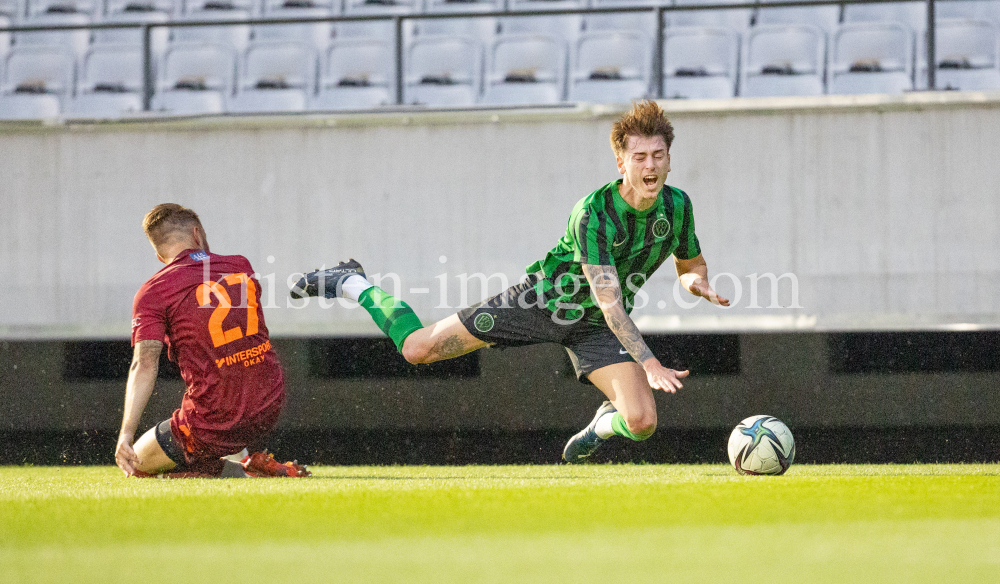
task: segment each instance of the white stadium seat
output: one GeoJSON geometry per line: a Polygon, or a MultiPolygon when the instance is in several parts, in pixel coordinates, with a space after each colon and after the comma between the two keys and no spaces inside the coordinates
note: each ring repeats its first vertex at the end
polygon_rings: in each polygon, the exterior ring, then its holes
{"type": "Polygon", "coordinates": [[[648,38],[639,31],[606,31],[586,34],[581,37],[577,44],[569,89],[569,101],[618,103],[624,103],[649,96],[652,45],[648,38]]]}
{"type": "Polygon", "coordinates": [[[155,94],[152,103],[152,111],[162,115],[173,115],[182,116],[220,114],[226,111],[228,100],[226,96],[217,91],[192,91],[170,90],[155,94]]]}
{"type": "MultiPolygon", "coordinates": [[[[169,21],[172,17],[170,13],[158,10],[148,10],[137,5],[128,5],[125,10],[107,14],[105,22],[118,23],[161,23],[169,21]]],[[[102,29],[94,31],[94,45],[132,45],[141,48],[143,40],[143,33],[141,28],[130,28],[126,29],[102,29]]],[[[151,30],[151,48],[154,56],[157,60],[162,57],[168,44],[170,31],[167,27],[156,27],[151,30]]]]}
{"type": "Polygon", "coordinates": [[[77,86],[80,92],[90,92],[102,87],[116,91],[141,93],[143,89],[143,56],[141,48],[130,46],[94,46],[82,60],[79,79],[77,86]]]}
{"type": "Polygon", "coordinates": [[[83,119],[117,119],[125,116],[141,114],[143,110],[143,99],[141,94],[129,93],[98,92],[79,94],[71,101],[65,117],[83,119]]]}
{"type": "MultiPolygon", "coordinates": [[[[562,39],[571,44],[576,41],[582,31],[583,15],[556,15],[554,16],[507,17],[500,18],[499,33],[504,35],[519,34],[537,34],[554,36],[562,39]]],[[[539,11],[587,8],[587,0],[508,0],[508,11],[539,11]]]]}
{"type": "Polygon", "coordinates": [[[338,15],[342,14],[342,3],[338,0],[264,0],[262,8],[264,15],[285,9],[301,9],[322,8],[332,15],[338,15]]]}
{"type": "Polygon", "coordinates": [[[210,10],[240,10],[252,16],[256,16],[260,15],[261,7],[261,0],[178,0],[184,3],[182,14],[190,14],[210,10]]]}
{"type": "MultiPolygon", "coordinates": [[[[485,46],[491,45],[497,32],[497,19],[493,17],[476,18],[425,19],[416,22],[416,35],[437,35],[448,34],[460,36],[471,36],[477,38],[485,46]]],[[[499,12],[504,10],[504,0],[464,0],[460,1],[448,0],[427,0],[425,12],[429,14],[492,12],[499,12]]]]}
{"type": "MultiPolygon", "coordinates": [[[[258,25],[254,27],[254,41],[286,41],[305,42],[310,44],[320,53],[325,52],[331,41],[334,27],[332,22],[313,22],[313,23],[266,25],[258,25]]],[[[335,16],[335,12],[328,6],[316,6],[309,2],[285,2],[285,3],[266,10],[264,17],[280,19],[295,18],[314,18],[335,16]]]]}
{"type": "MultiPolygon", "coordinates": [[[[7,32],[0,32],[0,62],[7,55],[11,47],[11,33],[7,32]]],[[[0,27],[7,27],[12,25],[11,20],[8,16],[0,15],[0,27]]],[[[2,72],[2,68],[0,68],[0,72],[2,72]]]]}
{"type": "MultiPolygon", "coordinates": [[[[78,59],[88,50],[92,33],[86,29],[77,30],[47,31],[37,31],[16,33],[14,43],[18,46],[36,45],[45,46],[60,46],[71,50],[78,59]]],[[[26,19],[22,24],[28,26],[82,25],[91,24],[91,19],[86,13],[78,12],[51,12],[36,14],[26,19]]]]}
{"type": "MultiPolygon", "coordinates": [[[[976,8],[974,19],[993,23],[995,26],[1000,27],[1000,0],[979,0],[975,2],[976,8]]],[[[948,14],[941,14],[940,18],[946,18],[948,14]]],[[[936,4],[935,7],[940,7],[940,4],[936,4]]],[[[943,1],[941,4],[945,4],[943,1]]]]}
{"type": "Polygon", "coordinates": [[[565,42],[559,38],[541,35],[512,35],[498,38],[491,51],[489,71],[482,103],[490,105],[538,105],[562,102],[565,91],[567,51],[565,42]]]}
{"type": "Polygon", "coordinates": [[[935,2],[935,15],[936,19],[956,19],[979,20],[980,5],[987,4],[985,0],[949,0],[951,1],[935,2]]]}
{"type": "Polygon", "coordinates": [[[81,63],[76,95],[69,105],[66,117],[97,118],[114,118],[143,111],[143,54],[141,48],[130,46],[95,46],[90,50],[81,63]]]}
{"type": "MultiPolygon", "coordinates": [[[[926,29],[927,19],[927,7],[925,2],[897,2],[890,3],[854,4],[845,6],[843,22],[847,23],[864,22],[891,22],[904,24],[912,29],[915,33],[920,34],[926,29]]],[[[935,6],[946,3],[942,1],[935,6]]]]}
{"type": "Polygon", "coordinates": [[[91,16],[95,16],[99,14],[103,8],[103,4],[101,0],[28,0],[27,5],[27,12],[29,16],[34,16],[49,13],[82,13],[91,16]]]}
{"type": "Polygon", "coordinates": [[[67,103],[72,93],[75,70],[75,56],[64,47],[27,46],[14,48],[7,57],[3,71],[4,76],[0,91],[5,101],[3,116],[12,119],[43,117],[51,117],[59,113],[67,103]]]}
{"type": "Polygon", "coordinates": [[[267,41],[253,43],[244,56],[241,90],[255,87],[262,82],[266,85],[278,84],[305,90],[310,92],[315,89],[317,66],[316,55],[311,45],[306,43],[267,41]]]}
{"type": "Polygon", "coordinates": [[[754,97],[820,95],[825,92],[825,33],[817,27],[808,25],[761,25],[753,28],[744,44],[744,64],[740,92],[741,96],[754,97]]]}
{"type": "Polygon", "coordinates": [[[108,15],[123,12],[138,12],[142,11],[159,12],[165,13],[172,17],[178,16],[182,14],[183,0],[107,0],[105,6],[104,12],[108,15]]]}
{"type": "Polygon", "coordinates": [[[898,94],[913,88],[913,34],[909,27],[896,23],[858,23],[843,25],[834,36],[831,52],[829,94],[898,94]]]}
{"type": "Polygon", "coordinates": [[[157,93],[154,97],[153,109],[179,115],[218,113],[225,112],[234,90],[236,65],[236,53],[226,45],[206,43],[176,44],[169,47],[165,55],[157,93]]]}
{"type": "Polygon", "coordinates": [[[664,98],[731,98],[735,96],[738,79],[739,36],[735,31],[724,28],[700,27],[673,27],[666,30],[663,61],[664,71],[664,98]]]}
{"type": "Polygon", "coordinates": [[[63,47],[42,47],[24,46],[14,48],[7,57],[4,69],[4,82],[1,91],[5,93],[11,93],[19,89],[24,93],[41,92],[65,96],[71,95],[75,72],[75,60],[73,54],[63,47]]]}
{"type": "Polygon", "coordinates": [[[0,94],[0,120],[24,120],[54,118],[60,115],[61,108],[59,98],[50,94],[43,94],[37,95],[16,93],[14,94],[0,94]]]}
{"type": "MultiPolygon", "coordinates": [[[[611,14],[588,15],[584,17],[583,30],[588,33],[606,30],[628,31],[628,30],[641,32],[648,38],[654,38],[656,31],[656,11],[611,14]]],[[[593,0],[592,7],[597,8],[653,7],[665,3],[658,0],[593,0]]],[[[664,14],[665,26],[669,25],[670,12],[664,14]]]]}
{"type": "MultiPolygon", "coordinates": [[[[987,21],[943,20],[936,23],[936,58],[937,64],[935,85],[937,89],[976,90],[1000,90],[1000,38],[996,26],[987,21]]],[[[926,83],[926,64],[922,64],[924,83],[926,83]]]]}
{"type": "Polygon", "coordinates": [[[481,92],[483,59],[482,46],[478,39],[466,37],[440,36],[418,37],[410,47],[406,61],[406,76],[403,101],[407,104],[418,104],[436,107],[458,107],[475,105],[481,92]]]}
{"type": "Polygon", "coordinates": [[[841,6],[837,5],[804,6],[794,7],[780,7],[768,8],[767,3],[779,0],[764,0],[758,9],[755,22],[758,25],[785,24],[807,24],[816,26],[823,30],[827,35],[833,35],[840,23],[841,15],[841,6]]]}
{"type": "Polygon", "coordinates": [[[372,15],[405,15],[419,13],[422,8],[422,4],[421,0],[345,0],[344,5],[344,14],[349,16],[372,15]]]}
{"type": "Polygon", "coordinates": [[[315,92],[317,73],[317,56],[312,44],[288,42],[264,42],[252,44],[245,55],[242,79],[239,89],[229,108],[230,112],[304,111],[315,92]]]}
{"type": "Polygon", "coordinates": [[[0,0],[0,15],[6,16],[14,20],[16,20],[24,16],[25,12],[25,7],[21,0],[0,0]]]}
{"type": "MultiPolygon", "coordinates": [[[[421,0],[344,0],[344,16],[386,16],[415,14],[421,12],[421,0]]],[[[395,38],[395,31],[394,24],[391,20],[379,21],[346,22],[338,23],[336,27],[338,37],[361,37],[391,40],[395,38]]],[[[405,34],[407,40],[412,35],[413,21],[404,22],[405,34]]]]}
{"type": "Polygon", "coordinates": [[[239,92],[229,101],[228,113],[255,113],[260,114],[286,112],[301,112],[307,109],[309,102],[309,98],[304,91],[295,89],[282,88],[265,90],[253,89],[239,92]]]}
{"type": "MultiPolygon", "coordinates": [[[[251,34],[251,27],[247,25],[229,25],[225,26],[198,26],[174,27],[172,33],[174,42],[185,43],[214,43],[228,46],[238,53],[244,52],[249,45],[251,34]]],[[[203,8],[190,12],[178,20],[185,21],[230,21],[245,20],[250,17],[250,12],[244,9],[234,8],[225,8],[224,5],[208,4],[203,8]]]]}
{"type": "Polygon", "coordinates": [[[394,45],[386,41],[375,39],[342,39],[333,41],[323,61],[319,93],[311,105],[312,109],[321,110],[366,109],[395,103],[394,45]]]}
{"type": "MultiPolygon", "coordinates": [[[[749,6],[745,9],[723,10],[693,10],[675,11],[670,14],[670,26],[679,26],[719,27],[733,29],[742,36],[750,26],[754,0],[735,1],[726,3],[738,4],[744,3],[749,6]]],[[[689,6],[719,4],[718,0],[675,0],[674,4],[678,6],[689,6]]]]}

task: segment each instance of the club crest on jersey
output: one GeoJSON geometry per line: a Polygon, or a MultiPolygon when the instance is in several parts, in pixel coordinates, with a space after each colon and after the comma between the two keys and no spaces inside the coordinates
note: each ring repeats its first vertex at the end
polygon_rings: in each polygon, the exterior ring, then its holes
{"type": "Polygon", "coordinates": [[[209,259],[208,254],[203,251],[198,251],[191,253],[189,257],[193,260],[198,261],[203,261],[209,259]]]}
{"type": "Polygon", "coordinates": [[[495,326],[495,321],[492,315],[488,313],[480,313],[474,320],[474,327],[481,332],[489,332],[495,326]]]}
{"type": "Polygon", "coordinates": [[[665,237],[670,233],[671,226],[668,220],[664,217],[660,217],[654,222],[652,230],[654,237],[658,239],[665,237]]]}

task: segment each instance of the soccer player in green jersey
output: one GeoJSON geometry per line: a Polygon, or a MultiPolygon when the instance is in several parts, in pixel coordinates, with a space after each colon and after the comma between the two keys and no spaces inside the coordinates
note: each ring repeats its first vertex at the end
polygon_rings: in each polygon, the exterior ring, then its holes
{"type": "Polygon", "coordinates": [[[350,298],[360,302],[409,363],[426,363],[453,358],[487,346],[517,346],[556,341],[567,349],[580,381],[593,384],[608,397],[588,426],[569,440],[562,455],[568,463],[585,462],[605,440],[616,434],[636,441],[648,438],[655,430],[657,419],[653,388],[674,394],[688,373],[664,367],[646,345],[630,314],[636,292],[656,269],[672,254],[680,283],[692,294],[726,307],[730,304],[708,285],[707,268],[695,232],[691,201],[684,192],[666,185],[674,130],[658,104],[643,100],[614,123],[610,137],[621,178],[602,187],[580,200],[573,208],[566,233],[544,259],[529,266],[524,281],[475,306],[470,307],[425,328],[409,306],[368,282],[360,264],[353,260],[329,269],[306,274],[291,291],[293,297],[317,296],[350,298]]]}

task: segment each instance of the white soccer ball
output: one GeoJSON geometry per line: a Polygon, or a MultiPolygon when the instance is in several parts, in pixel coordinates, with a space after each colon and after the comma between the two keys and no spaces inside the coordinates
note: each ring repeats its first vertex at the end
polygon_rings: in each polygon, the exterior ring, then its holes
{"type": "Polygon", "coordinates": [[[738,473],[753,475],[780,475],[787,471],[795,457],[795,446],[792,434],[785,424],[775,417],[764,415],[757,415],[745,419],[736,426],[729,437],[728,452],[730,462],[738,473]]]}

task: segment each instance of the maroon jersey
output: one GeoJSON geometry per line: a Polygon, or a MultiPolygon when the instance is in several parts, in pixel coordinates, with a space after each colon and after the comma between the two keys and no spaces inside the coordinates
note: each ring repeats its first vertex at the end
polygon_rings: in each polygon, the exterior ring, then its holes
{"type": "Polygon", "coordinates": [[[256,418],[275,415],[283,404],[285,394],[280,364],[271,346],[260,303],[260,287],[248,260],[240,255],[224,256],[197,250],[186,250],[146,282],[136,294],[133,307],[132,344],[145,340],[162,340],[168,345],[168,358],[178,364],[187,387],[180,410],[174,414],[174,424],[183,433],[210,437],[223,435],[256,418]]]}

